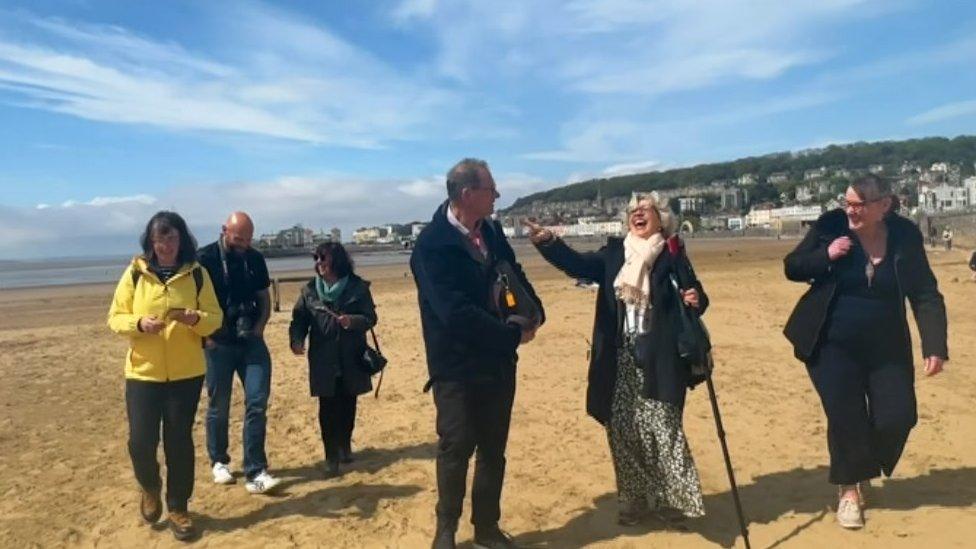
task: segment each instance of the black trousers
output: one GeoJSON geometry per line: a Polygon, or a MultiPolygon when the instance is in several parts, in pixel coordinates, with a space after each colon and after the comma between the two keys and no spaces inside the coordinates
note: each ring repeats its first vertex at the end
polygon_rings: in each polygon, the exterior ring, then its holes
{"type": "Polygon", "coordinates": [[[159,491],[161,487],[159,464],[157,458],[161,425],[166,467],[166,507],[171,511],[185,512],[193,490],[194,474],[194,447],[192,431],[204,377],[200,377],[168,382],[152,382],[130,379],[126,379],[125,392],[129,431],[128,447],[136,479],[144,490],[159,491]]]}
{"type": "Polygon", "coordinates": [[[909,434],[917,421],[917,416],[913,366],[905,353],[886,351],[883,347],[859,348],[836,344],[828,340],[820,348],[817,355],[808,366],[808,372],[819,395],[828,420],[828,446],[830,457],[829,482],[839,485],[849,485],[880,476],[881,472],[891,475],[902,453],[909,434]]]}
{"type": "Polygon", "coordinates": [[[506,462],[505,455],[516,385],[514,365],[501,380],[482,382],[466,382],[438,381],[433,384],[434,403],[437,411],[436,426],[439,438],[436,465],[438,496],[436,511],[439,526],[456,529],[462,511],[468,465],[471,457],[477,450],[471,497],[472,521],[476,528],[490,527],[498,523],[500,516],[500,502],[506,462]]]}
{"type": "Polygon", "coordinates": [[[341,382],[337,381],[333,397],[319,396],[319,421],[322,439],[325,451],[326,461],[337,462],[343,457],[343,453],[351,451],[351,439],[355,424],[357,404],[357,395],[350,395],[345,392],[341,382]]]}

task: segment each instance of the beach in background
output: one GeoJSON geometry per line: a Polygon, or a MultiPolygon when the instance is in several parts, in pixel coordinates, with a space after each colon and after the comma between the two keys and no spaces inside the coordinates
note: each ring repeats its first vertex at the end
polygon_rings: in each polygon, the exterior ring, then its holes
{"type": "MultiPolygon", "coordinates": [[[[715,344],[715,381],[754,547],[965,547],[976,534],[976,338],[976,284],[969,281],[968,250],[930,250],[929,256],[948,305],[950,358],[945,373],[934,378],[916,377],[920,417],[895,476],[878,482],[868,494],[867,527],[859,532],[842,531],[833,520],[834,491],[828,483],[824,416],[805,372],[780,330],[805,285],[785,281],[781,260],[794,241],[760,240],[690,240],[689,252],[713,304],[705,316],[715,344]]],[[[306,360],[288,351],[287,325],[300,282],[282,285],[282,312],[273,315],[266,333],[274,364],[266,446],[273,471],[285,480],[278,495],[250,496],[240,480],[228,487],[211,484],[202,422],[207,400],[203,394],[195,428],[197,477],[191,508],[203,532],[197,547],[428,547],[434,530],[436,436],[431,395],[420,392],[427,377],[415,289],[402,254],[389,264],[372,265],[358,257],[361,275],[371,280],[379,314],[378,336],[390,362],[379,398],[362,396],[353,444],[359,458],[340,479],[324,480],[316,401],[309,396],[306,360]]],[[[178,547],[168,531],[144,525],[138,511],[138,494],[126,449],[127,429],[123,396],[124,339],[107,331],[105,317],[121,262],[106,283],[0,290],[0,515],[0,547],[178,547]]],[[[650,520],[636,527],[617,526],[614,477],[604,430],[584,412],[587,354],[594,309],[594,294],[546,264],[533,249],[521,246],[517,252],[546,307],[548,319],[535,341],[520,349],[519,379],[508,452],[502,526],[529,547],[663,547],[742,546],[705,387],[692,391],[683,417],[703,483],[707,515],[675,529],[650,520]]],[[[230,434],[233,470],[240,472],[241,390],[235,387],[230,434]]],[[[469,505],[466,501],[458,542],[470,543],[469,505]]],[[[289,258],[297,263],[275,271],[309,273],[308,258],[289,258]]],[[[916,364],[921,362],[913,322],[916,364]]]]}
{"type": "MultiPolygon", "coordinates": [[[[97,258],[64,258],[44,260],[9,261],[0,261],[0,290],[53,286],[106,283],[116,282],[132,258],[120,256],[97,258]]],[[[409,250],[385,250],[373,252],[367,251],[353,254],[357,265],[368,266],[399,264],[406,264],[409,258],[409,250]]],[[[289,273],[304,271],[311,273],[311,251],[299,255],[267,259],[268,269],[272,274],[289,273]]]]}

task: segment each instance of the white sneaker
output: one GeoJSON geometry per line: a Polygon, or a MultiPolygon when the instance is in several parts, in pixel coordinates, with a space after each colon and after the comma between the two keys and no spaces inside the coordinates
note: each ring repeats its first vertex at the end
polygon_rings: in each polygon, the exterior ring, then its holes
{"type": "Polygon", "coordinates": [[[213,479],[215,484],[225,485],[234,483],[235,480],[228,465],[223,463],[218,462],[214,464],[212,469],[213,479]]]}
{"type": "Polygon", "coordinates": [[[281,481],[268,473],[267,470],[263,470],[252,479],[247,481],[245,485],[248,492],[252,494],[263,494],[269,492],[279,485],[281,481]]]}
{"type": "Polygon", "coordinates": [[[838,504],[838,508],[836,514],[837,523],[844,528],[851,529],[861,529],[864,525],[864,521],[861,506],[857,500],[852,498],[840,498],[838,504]]]}

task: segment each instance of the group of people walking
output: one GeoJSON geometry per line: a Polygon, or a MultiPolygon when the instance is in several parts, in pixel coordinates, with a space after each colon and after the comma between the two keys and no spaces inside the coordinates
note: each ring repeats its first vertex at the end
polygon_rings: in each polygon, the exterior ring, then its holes
{"type": "MultiPolygon", "coordinates": [[[[249,246],[254,224],[240,211],[229,218],[218,241],[199,250],[180,216],[162,211],[150,220],[142,239],[143,250],[122,276],[109,314],[109,326],[131,341],[126,363],[126,396],[133,470],[142,490],[141,514],[152,523],[162,516],[161,481],[155,455],[161,423],[167,466],[166,500],[171,527],[178,540],[194,536],[187,506],[193,483],[192,423],[204,378],[208,392],[207,447],[217,484],[233,483],[227,446],[228,407],[235,372],[245,389],[244,472],[248,491],[260,494],[276,487],[263,451],[272,362],[262,336],[270,311],[268,271],[261,255],[249,246]]],[[[843,208],[824,214],[784,262],[788,279],[811,284],[788,321],[785,332],[806,367],[827,416],[831,483],[839,486],[837,521],[846,528],[863,527],[864,484],[881,474],[891,475],[917,417],[911,350],[904,300],[908,299],[920,327],[926,375],[936,375],[947,359],[945,307],[927,260],[918,227],[897,214],[897,200],[884,180],[870,175],[852,183],[843,208]]],[[[511,549],[517,544],[500,526],[507,443],[515,394],[519,346],[530,343],[545,320],[544,308],[492,213],[499,192],[486,162],[464,158],[447,173],[447,196],[417,239],[409,264],[416,286],[429,376],[423,391],[432,390],[436,413],[436,525],[433,548],[453,548],[463,506],[469,462],[475,456],[470,508],[475,547],[511,549]]],[[[710,302],[677,235],[675,216],[652,193],[637,195],[626,211],[627,233],[593,252],[578,252],[545,227],[526,221],[527,235],[544,259],[570,276],[598,283],[586,401],[587,412],[605,428],[616,475],[619,524],[634,525],[652,513],[667,522],[705,514],[700,480],[682,425],[686,391],[700,381],[679,352],[684,307],[704,314],[710,302]]],[[[339,475],[341,464],[351,461],[357,395],[371,391],[370,374],[361,367],[367,332],[378,322],[369,283],[356,275],[347,251],[338,243],[325,243],[314,251],[315,276],[301,289],[288,330],[291,352],[308,355],[311,394],[318,398],[327,476],[339,475]]]]}
{"type": "MultiPolygon", "coordinates": [[[[147,522],[154,523],[163,515],[162,482],[156,455],[162,430],[166,467],[166,504],[169,526],[177,540],[192,540],[197,533],[187,507],[193,490],[194,468],[193,421],[204,384],[207,392],[206,445],[215,485],[235,484],[228,447],[229,414],[234,377],[239,378],[244,394],[242,471],[245,489],[254,495],[272,492],[281,481],[270,473],[265,447],[272,372],[271,356],[263,335],[271,313],[270,280],[264,256],[251,247],[254,225],[247,213],[234,212],[223,226],[218,240],[199,249],[184,220],[174,212],[160,211],[150,219],[141,238],[142,253],[133,259],[120,279],[107,317],[110,329],[130,339],[125,368],[125,395],[129,429],[129,453],[141,492],[140,513],[147,522]]],[[[350,257],[340,243],[320,244],[314,255],[315,275],[300,293],[289,331],[292,352],[304,355],[307,341],[311,393],[320,399],[319,416],[328,475],[339,475],[339,464],[352,462],[351,439],[358,395],[371,389],[369,376],[359,368],[367,331],[377,320],[368,284],[354,274],[350,257]]]]}

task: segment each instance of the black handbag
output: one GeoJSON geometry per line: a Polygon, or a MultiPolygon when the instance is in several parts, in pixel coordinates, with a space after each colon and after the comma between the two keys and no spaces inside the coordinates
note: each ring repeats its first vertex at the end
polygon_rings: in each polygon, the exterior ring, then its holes
{"type": "Polygon", "coordinates": [[[496,292],[499,309],[503,317],[514,315],[520,316],[537,325],[542,323],[542,313],[538,305],[522,283],[521,279],[513,266],[506,259],[500,259],[493,265],[497,274],[496,287],[496,292]]]}
{"type": "Polygon", "coordinates": [[[374,348],[367,343],[364,350],[361,363],[362,368],[367,374],[371,376],[381,372],[386,366],[388,361],[381,352],[375,332],[371,327],[370,331],[373,341],[374,348]]]}
{"type": "Polygon", "coordinates": [[[677,347],[678,353],[689,369],[690,373],[689,385],[693,386],[705,380],[710,376],[714,366],[711,354],[710,336],[697,310],[684,304],[681,298],[680,287],[673,272],[670,276],[674,289],[681,322],[681,329],[677,336],[677,347]]]}

